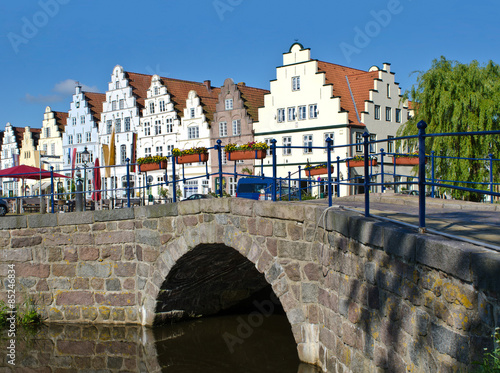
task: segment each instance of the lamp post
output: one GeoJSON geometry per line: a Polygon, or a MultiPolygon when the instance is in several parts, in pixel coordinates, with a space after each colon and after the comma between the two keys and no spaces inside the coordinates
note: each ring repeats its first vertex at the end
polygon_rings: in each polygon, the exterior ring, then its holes
{"type": "Polygon", "coordinates": [[[86,180],[87,173],[86,169],[89,161],[90,159],[90,154],[88,151],[86,146],[85,145],[84,151],[80,153],[81,159],[82,164],[83,162],[84,172],[84,183],[83,190],[84,204],[83,211],[87,210],[86,209],[86,200],[87,182],[87,178],[86,180]]]}

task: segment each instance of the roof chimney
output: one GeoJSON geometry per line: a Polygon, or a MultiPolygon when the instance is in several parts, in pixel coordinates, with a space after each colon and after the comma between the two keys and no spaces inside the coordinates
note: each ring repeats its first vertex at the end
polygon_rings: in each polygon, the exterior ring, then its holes
{"type": "Polygon", "coordinates": [[[206,80],[205,79],[204,84],[206,87],[208,92],[211,92],[211,80],[206,80]]]}

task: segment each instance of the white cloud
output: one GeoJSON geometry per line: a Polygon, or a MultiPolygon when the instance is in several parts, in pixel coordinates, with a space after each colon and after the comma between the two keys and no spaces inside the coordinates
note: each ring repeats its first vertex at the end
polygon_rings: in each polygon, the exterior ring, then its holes
{"type": "MultiPolygon", "coordinates": [[[[27,93],[23,100],[30,103],[39,103],[48,104],[62,101],[67,98],[73,95],[75,92],[76,81],[72,79],[67,79],[60,82],[55,85],[52,90],[56,94],[40,95],[34,96],[28,93],[27,93]]],[[[98,86],[90,86],[80,83],[83,91],[95,92],[99,92],[98,86]]]]}

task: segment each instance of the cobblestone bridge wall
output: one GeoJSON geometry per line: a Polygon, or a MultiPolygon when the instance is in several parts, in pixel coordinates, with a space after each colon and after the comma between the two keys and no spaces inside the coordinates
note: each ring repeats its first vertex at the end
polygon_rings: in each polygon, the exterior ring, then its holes
{"type": "Polygon", "coordinates": [[[170,270],[183,255],[202,244],[223,244],[238,251],[254,264],[272,287],[284,307],[296,341],[301,360],[318,365],[331,372],[368,372],[385,371],[446,372],[469,366],[492,341],[490,336],[495,326],[500,324],[500,254],[478,247],[416,232],[355,214],[314,204],[280,203],[239,199],[214,199],[118,210],[46,215],[10,216],[0,219],[0,275],[4,280],[0,286],[0,297],[6,299],[8,266],[15,264],[17,301],[30,294],[46,321],[70,323],[153,324],[159,290],[170,270]]]}

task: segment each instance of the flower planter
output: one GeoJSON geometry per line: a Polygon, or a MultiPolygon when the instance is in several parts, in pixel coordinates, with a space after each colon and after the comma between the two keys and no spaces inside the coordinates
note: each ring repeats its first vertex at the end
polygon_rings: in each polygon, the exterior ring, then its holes
{"type": "MultiPolygon", "coordinates": [[[[419,158],[417,157],[394,157],[393,163],[394,163],[397,165],[418,165],[419,163],[419,158]]],[[[426,158],[426,162],[427,164],[427,160],[426,158]]]]}
{"type": "Polygon", "coordinates": [[[202,162],[207,162],[209,157],[209,153],[196,153],[198,154],[193,154],[178,156],[176,158],[176,163],[179,164],[191,163],[202,162]]]}
{"type": "Polygon", "coordinates": [[[238,150],[231,152],[227,152],[227,157],[229,161],[233,161],[251,159],[264,159],[266,156],[266,150],[258,149],[256,150],[238,150]]]}
{"type": "MultiPolygon", "coordinates": [[[[358,160],[354,161],[352,160],[348,160],[347,163],[349,168],[356,167],[364,167],[364,160],[358,160]]],[[[373,160],[369,160],[368,164],[372,166],[376,166],[378,163],[376,159],[371,159],[373,160]]]]}
{"type": "Polygon", "coordinates": [[[167,162],[165,161],[161,161],[158,163],[148,163],[139,165],[139,171],[142,172],[152,171],[162,169],[166,169],[167,167],[167,162]]]}
{"type": "MultiPolygon", "coordinates": [[[[327,167],[323,167],[321,168],[316,168],[308,170],[306,170],[306,173],[308,177],[317,175],[328,174],[328,169],[327,167]]],[[[333,166],[332,165],[331,170],[332,174],[334,170],[333,166]]]]}

